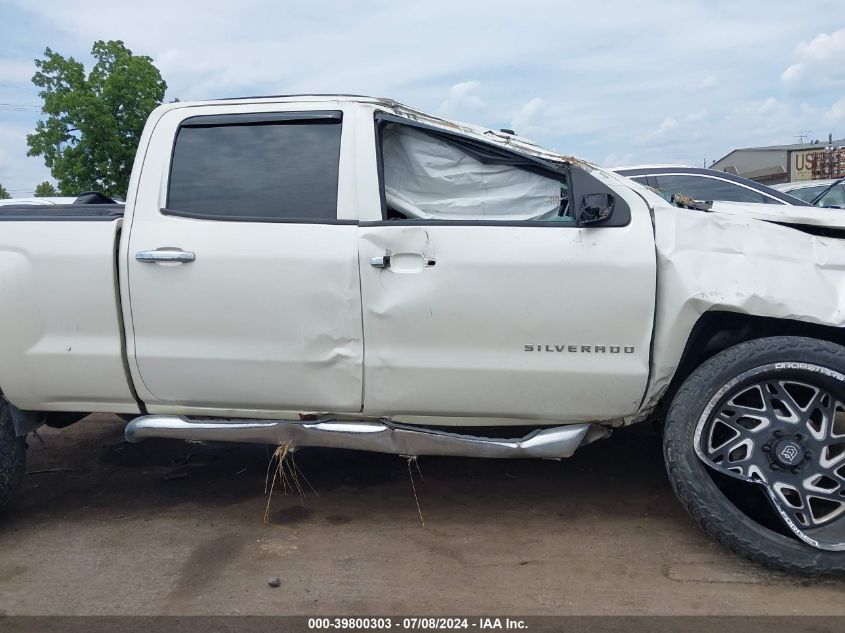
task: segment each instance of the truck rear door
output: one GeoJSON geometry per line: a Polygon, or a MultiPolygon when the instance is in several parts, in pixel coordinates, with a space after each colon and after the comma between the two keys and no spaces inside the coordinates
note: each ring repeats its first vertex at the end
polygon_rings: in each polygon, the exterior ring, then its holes
{"type": "Polygon", "coordinates": [[[343,108],[324,104],[294,103],[275,113],[273,104],[179,108],[166,112],[156,124],[142,168],[125,260],[131,308],[128,336],[133,375],[141,397],[154,412],[324,410],[357,412],[362,407],[362,327],[357,251],[357,222],[353,210],[337,204],[349,182],[342,175],[352,158],[343,121],[343,108]]]}

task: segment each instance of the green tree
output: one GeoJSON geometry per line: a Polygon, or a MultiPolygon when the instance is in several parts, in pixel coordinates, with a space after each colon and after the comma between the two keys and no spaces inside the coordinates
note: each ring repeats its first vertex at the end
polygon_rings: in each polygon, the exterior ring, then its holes
{"type": "Polygon", "coordinates": [[[58,194],[56,189],[49,181],[44,181],[35,187],[34,194],[35,197],[44,197],[57,196],[58,194]]]}
{"type": "Polygon", "coordinates": [[[2,184],[0,184],[0,199],[7,199],[11,198],[11,196],[2,184]]]}
{"type": "Polygon", "coordinates": [[[135,153],[145,121],[152,110],[163,101],[167,85],[148,56],[135,56],[121,41],[96,41],[91,52],[96,61],[87,77],[82,63],[71,57],[66,58],[47,47],[43,59],[34,60],[37,70],[32,79],[43,101],[42,113],[47,117],[37,123],[34,133],[27,136],[28,156],[43,156],[47,166],[58,183],[58,190],[63,195],[74,195],[87,190],[97,190],[109,195],[125,196],[135,153]]]}

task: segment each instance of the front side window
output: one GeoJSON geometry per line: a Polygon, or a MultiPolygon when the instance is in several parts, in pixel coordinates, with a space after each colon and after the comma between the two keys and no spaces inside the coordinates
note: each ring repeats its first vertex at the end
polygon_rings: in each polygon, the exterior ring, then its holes
{"type": "Polygon", "coordinates": [[[725,180],[689,174],[682,175],[660,175],[656,177],[658,188],[669,194],[682,194],[700,201],[716,201],[765,203],[768,197],[758,192],[725,180]]]}
{"type": "Polygon", "coordinates": [[[335,220],[337,216],[337,189],[341,126],[340,118],[323,118],[258,122],[252,117],[238,125],[236,115],[228,118],[236,123],[215,124],[215,117],[206,117],[211,124],[203,124],[203,116],[190,120],[196,123],[180,126],[174,147],[165,213],[223,220],[280,221],[318,221],[335,220]]]}
{"type": "Polygon", "coordinates": [[[384,192],[387,219],[404,220],[554,221],[573,222],[568,203],[568,188],[565,176],[550,169],[537,168],[515,155],[511,157],[497,148],[486,148],[482,145],[455,141],[444,135],[401,124],[387,123],[381,128],[381,146],[384,192]]]}

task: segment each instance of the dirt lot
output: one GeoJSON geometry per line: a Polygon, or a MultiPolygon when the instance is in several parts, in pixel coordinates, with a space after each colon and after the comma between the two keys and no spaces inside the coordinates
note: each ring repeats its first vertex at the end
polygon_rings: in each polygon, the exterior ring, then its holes
{"type": "Polygon", "coordinates": [[[275,525],[264,524],[264,479],[269,456],[264,446],[202,447],[174,441],[151,441],[135,446],[122,441],[123,422],[111,416],[94,416],[66,430],[44,430],[42,443],[32,438],[23,495],[0,521],[0,614],[409,614],[845,614],[845,583],[800,581],[772,573],[737,558],[714,543],[695,526],[674,499],[662,467],[658,439],[650,428],[632,428],[586,448],[565,462],[420,458],[415,484],[426,526],[421,524],[405,461],[397,457],[338,451],[302,450],[295,459],[319,494],[274,496],[270,514],[275,525]],[[281,588],[268,587],[269,576],[280,576],[281,588]]]}

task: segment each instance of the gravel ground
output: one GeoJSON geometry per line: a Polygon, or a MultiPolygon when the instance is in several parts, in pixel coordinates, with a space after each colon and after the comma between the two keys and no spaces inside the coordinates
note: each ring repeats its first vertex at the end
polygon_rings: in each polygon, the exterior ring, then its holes
{"type": "Polygon", "coordinates": [[[123,442],[121,419],[99,414],[65,430],[45,430],[30,442],[28,473],[20,497],[0,520],[0,614],[475,614],[762,614],[845,614],[845,582],[807,581],[776,574],[735,557],[699,531],[674,499],[663,470],[658,437],[649,427],[626,429],[560,463],[551,461],[421,458],[413,471],[419,511],[404,458],[347,451],[303,450],[296,453],[296,463],[313,487],[305,496],[273,494],[268,524],[263,520],[268,499],[264,492],[269,450],[259,446],[204,447],[175,441],[123,442]],[[279,577],[280,587],[269,587],[270,577],[279,577]]]}

